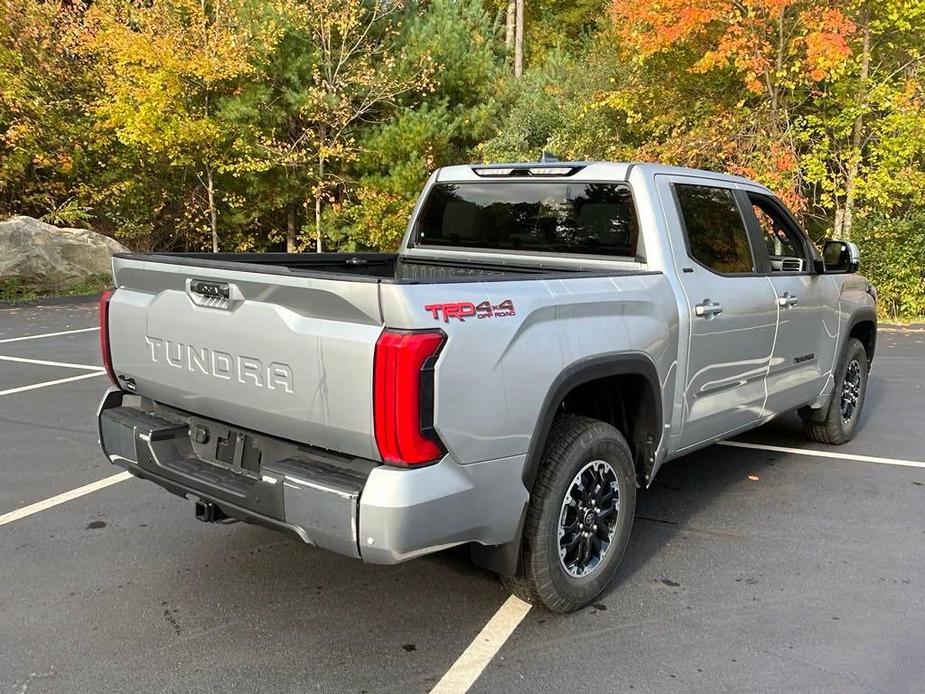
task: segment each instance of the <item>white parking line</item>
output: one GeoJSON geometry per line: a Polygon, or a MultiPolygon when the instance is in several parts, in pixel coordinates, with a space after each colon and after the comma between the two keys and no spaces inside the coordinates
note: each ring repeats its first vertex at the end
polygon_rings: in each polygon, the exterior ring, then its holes
{"type": "Polygon", "coordinates": [[[126,471],[71,490],[13,511],[0,516],[0,526],[1,526],[85,495],[131,478],[131,474],[126,471]]]}
{"type": "Polygon", "coordinates": [[[801,455],[807,456],[857,461],[862,462],[921,468],[925,468],[925,462],[854,454],[829,451],[822,451],[743,442],[735,441],[718,441],[718,445],[801,455]]]}
{"type": "Polygon", "coordinates": [[[0,360],[21,363],[52,366],[82,369],[97,371],[104,371],[103,367],[91,365],[42,360],[18,357],[0,355],[0,360]]]}
{"type": "Polygon", "coordinates": [[[512,595],[499,609],[431,691],[431,694],[462,693],[468,691],[513,632],[531,609],[531,605],[512,595]]]}
{"type": "Polygon", "coordinates": [[[102,375],[106,372],[101,370],[82,374],[75,376],[47,381],[0,391],[0,396],[4,396],[46,387],[55,385],[94,377],[102,375]]]}
{"type": "Polygon", "coordinates": [[[12,338],[0,339],[0,344],[50,337],[79,333],[81,333],[100,330],[98,327],[90,327],[92,328],[79,329],[55,332],[33,335],[12,338]]]}

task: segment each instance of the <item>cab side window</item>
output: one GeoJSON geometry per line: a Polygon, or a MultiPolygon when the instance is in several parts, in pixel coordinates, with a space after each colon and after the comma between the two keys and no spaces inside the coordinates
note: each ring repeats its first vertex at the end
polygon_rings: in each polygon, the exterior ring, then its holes
{"type": "Polygon", "coordinates": [[[749,193],[749,197],[761,237],[767,248],[771,272],[800,272],[808,270],[809,264],[804,246],[800,237],[800,233],[794,226],[767,197],[749,193]]]}
{"type": "Polygon", "coordinates": [[[719,274],[750,273],[756,271],[745,225],[731,189],[699,185],[675,184],[675,190],[684,226],[690,256],[700,264],[719,274]]]}

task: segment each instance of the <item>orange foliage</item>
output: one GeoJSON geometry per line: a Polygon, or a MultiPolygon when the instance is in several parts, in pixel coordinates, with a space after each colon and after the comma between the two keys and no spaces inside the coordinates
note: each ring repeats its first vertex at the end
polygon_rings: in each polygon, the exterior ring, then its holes
{"type": "Polygon", "coordinates": [[[728,84],[728,76],[737,76],[743,87],[738,107],[730,108],[729,96],[716,98],[717,111],[706,121],[694,127],[678,124],[677,133],[659,144],[649,145],[643,154],[695,165],[722,168],[762,182],[772,188],[799,214],[808,207],[802,192],[800,165],[789,125],[790,108],[823,81],[836,77],[847,66],[852,53],[849,41],[857,30],[838,0],[611,0],[611,17],[627,56],[641,64],[657,54],[674,63],[678,71],[706,75],[717,71],[718,84],[728,84]]]}
{"type": "Polygon", "coordinates": [[[698,36],[709,25],[722,17],[729,3],[724,0],[641,0],[637,2],[632,0],[612,0],[612,12],[615,23],[619,28],[625,41],[639,53],[647,55],[667,49],[676,43],[698,36]]]}
{"type": "Polygon", "coordinates": [[[611,14],[627,50],[635,55],[643,57],[682,46],[693,49],[701,55],[690,68],[696,72],[705,72],[728,65],[740,73],[747,88],[757,94],[783,76],[774,72],[801,73],[812,82],[824,80],[845,63],[851,52],[846,40],[855,32],[855,26],[841,9],[831,3],[790,0],[612,0],[611,14]]]}
{"type": "Polygon", "coordinates": [[[809,29],[802,39],[806,54],[806,63],[812,79],[816,81],[823,80],[843,65],[852,52],[847,40],[856,30],[855,24],[839,10],[832,8],[820,10],[802,12],[801,17],[802,23],[809,29]]]}

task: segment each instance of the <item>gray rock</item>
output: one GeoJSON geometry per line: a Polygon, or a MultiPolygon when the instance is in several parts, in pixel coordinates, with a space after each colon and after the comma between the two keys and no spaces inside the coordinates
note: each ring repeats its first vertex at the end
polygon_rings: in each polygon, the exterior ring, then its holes
{"type": "Polygon", "coordinates": [[[52,289],[66,289],[93,275],[111,272],[111,254],[129,251],[115,240],[89,230],[72,228],[59,228],[27,216],[14,216],[0,223],[0,282],[17,278],[22,284],[52,289]]]}

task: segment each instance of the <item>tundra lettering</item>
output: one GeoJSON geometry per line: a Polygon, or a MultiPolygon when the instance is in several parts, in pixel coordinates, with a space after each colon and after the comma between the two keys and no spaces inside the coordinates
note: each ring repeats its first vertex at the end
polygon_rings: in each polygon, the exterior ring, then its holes
{"type": "Polygon", "coordinates": [[[293,378],[291,368],[285,364],[272,361],[266,368],[259,359],[246,356],[236,356],[226,352],[145,335],[145,340],[149,348],[151,361],[155,363],[160,362],[162,355],[167,364],[174,367],[226,380],[235,380],[240,383],[273,390],[280,390],[288,394],[293,394],[293,378]]]}
{"type": "Polygon", "coordinates": [[[876,293],[858,273],[858,248],[844,241],[827,241],[820,252],[774,193],[758,183],[732,175],[644,163],[558,162],[441,167],[427,181],[397,253],[118,254],[112,259],[116,290],[101,300],[101,352],[111,382],[97,414],[101,446],[109,461],[174,493],[198,499],[196,517],[209,523],[232,518],[272,527],[314,545],[369,563],[392,564],[457,545],[468,545],[475,562],[496,572],[520,598],[562,613],[592,603],[615,575],[629,542],[638,489],[650,486],[665,463],[795,410],[808,437],[831,445],[855,436],[877,343],[876,293]]]}

